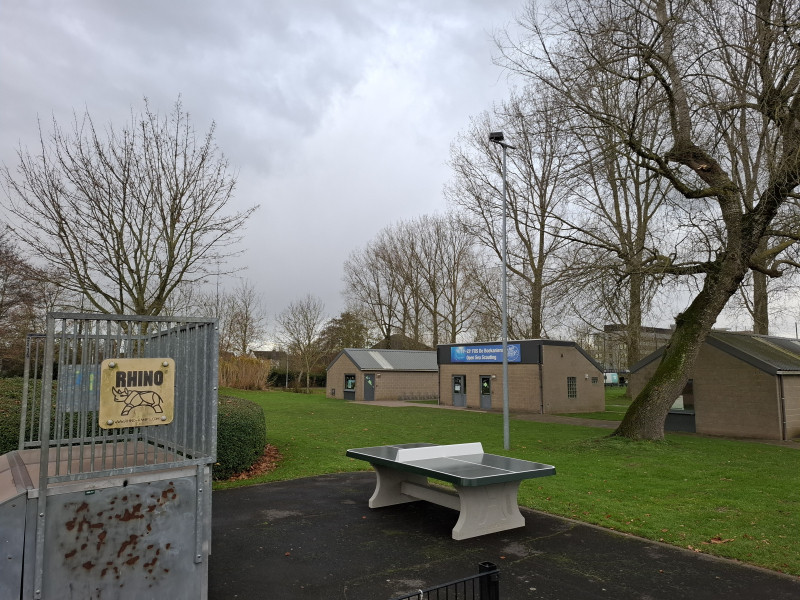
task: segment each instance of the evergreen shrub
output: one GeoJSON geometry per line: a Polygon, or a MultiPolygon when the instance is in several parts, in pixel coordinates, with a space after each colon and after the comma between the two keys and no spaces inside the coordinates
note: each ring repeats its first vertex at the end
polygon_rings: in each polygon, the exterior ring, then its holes
{"type": "Polygon", "coordinates": [[[22,387],[22,377],[0,378],[0,454],[4,454],[18,448],[21,407],[22,387]]]}
{"type": "Polygon", "coordinates": [[[213,467],[213,479],[218,480],[226,479],[251,467],[262,455],[267,442],[267,436],[264,411],[260,406],[252,401],[230,396],[220,396],[218,410],[217,445],[217,461],[213,467]]]}

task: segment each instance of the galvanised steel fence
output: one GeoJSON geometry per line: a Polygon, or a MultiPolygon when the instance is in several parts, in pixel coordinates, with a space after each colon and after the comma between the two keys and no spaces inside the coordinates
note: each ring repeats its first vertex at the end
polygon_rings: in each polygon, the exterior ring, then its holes
{"type": "Polygon", "coordinates": [[[46,335],[30,335],[27,340],[19,450],[48,447],[50,451],[41,453],[41,490],[49,484],[173,467],[214,463],[216,457],[217,365],[217,321],[206,319],[53,313],[48,316],[46,335]],[[104,429],[98,421],[101,362],[108,358],[168,358],[175,361],[174,413],[171,423],[157,426],[139,426],[104,429]]]}

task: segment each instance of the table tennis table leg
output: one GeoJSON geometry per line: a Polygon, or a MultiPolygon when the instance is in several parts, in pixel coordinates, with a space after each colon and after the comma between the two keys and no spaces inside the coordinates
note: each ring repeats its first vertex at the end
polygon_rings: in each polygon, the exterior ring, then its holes
{"type": "Polygon", "coordinates": [[[453,539],[460,540],[525,526],[525,520],[519,510],[517,494],[521,481],[513,481],[504,483],[476,487],[456,486],[461,502],[459,518],[452,532],[453,539]]]}
{"type": "Polygon", "coordinates": [[[369,501],[369,508],[376,508],[398,504],[417,501],[419,499],[403,494],[400,489],[403,482],[409,482],[424,486],[427,486],[427,478],[423,476],[394,469],[388,468],[373,464],[373,468],[376,472],[376,487],[372,496],[369,501]]]}

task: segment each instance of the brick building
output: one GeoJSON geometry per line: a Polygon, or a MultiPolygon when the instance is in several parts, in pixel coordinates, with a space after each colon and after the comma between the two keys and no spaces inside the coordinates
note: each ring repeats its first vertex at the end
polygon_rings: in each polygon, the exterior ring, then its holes
{"type": "MultiPolygon", "coordinates": [[[[592,357],[574,342],[549,340],[508,341],[508,364],[509,410],[518,412],[553,413],[595,412],[605,410],[605,396],[602,368],[592,357]]],[[[502,409],[503,402],[502,377],[502,343],[481,343],[440,345],[436,353],[439,367],[439,396],[441,404],[487,409],[502,409]]]]}
{"type": "Polygon", "coordinates": [[[435,399],[438,395],[438,377],[435,351],[376,349],[345,349],[339,353],[327,368],[326,397],[362,401],[387,400],[412,400],[435,399]]]}
{"type": "MultiPolygon", "coordinates": [[[[701,349],[682,398],[683,409],[675,412],[669,416],[687,416],[693,420],[692,430],[702,434],[765,439],[788,440],[800,436],[800,340],[744,333],[712,331],[701,349]]],[[[656,370],[663,352],[663,347],[632,366],[630,378],[630,393],[635,398],[656,370]]]]}

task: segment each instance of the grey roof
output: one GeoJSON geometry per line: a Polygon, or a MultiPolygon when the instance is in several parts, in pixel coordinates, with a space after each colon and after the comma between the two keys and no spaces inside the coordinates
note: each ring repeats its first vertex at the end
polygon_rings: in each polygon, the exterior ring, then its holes
{"type": "Polygon", "coordinates": [[[335,358],[333,363],[343,354],[347,355],[360,370],[375,371],[438,371],[437,358],[437,351],[375,349],[345,349],[335,358]]]}
{"type": "Polygon", "coordinates": [[[732,355],[768,373],[775,374],[779,372],[790,371],[800,372],[800,341],[795,339],[761,335],[724,332],[710,332],[708,339],[708,343],[715,347],[732,355]]]}
{"type": "MultiPolygon", "coordinates": [[[[719,331],[712,331],[706,339],[706,343],[751,365],[763,371],[774,375],[780,372],[787,372],[800,373],[800,340],[773,336],[768,336],[749,333],[738,333],[719,331]]],[[[633,373],[660,357],[663,352],[663,347],[636,363],[631,369],[633,373]]]]}

